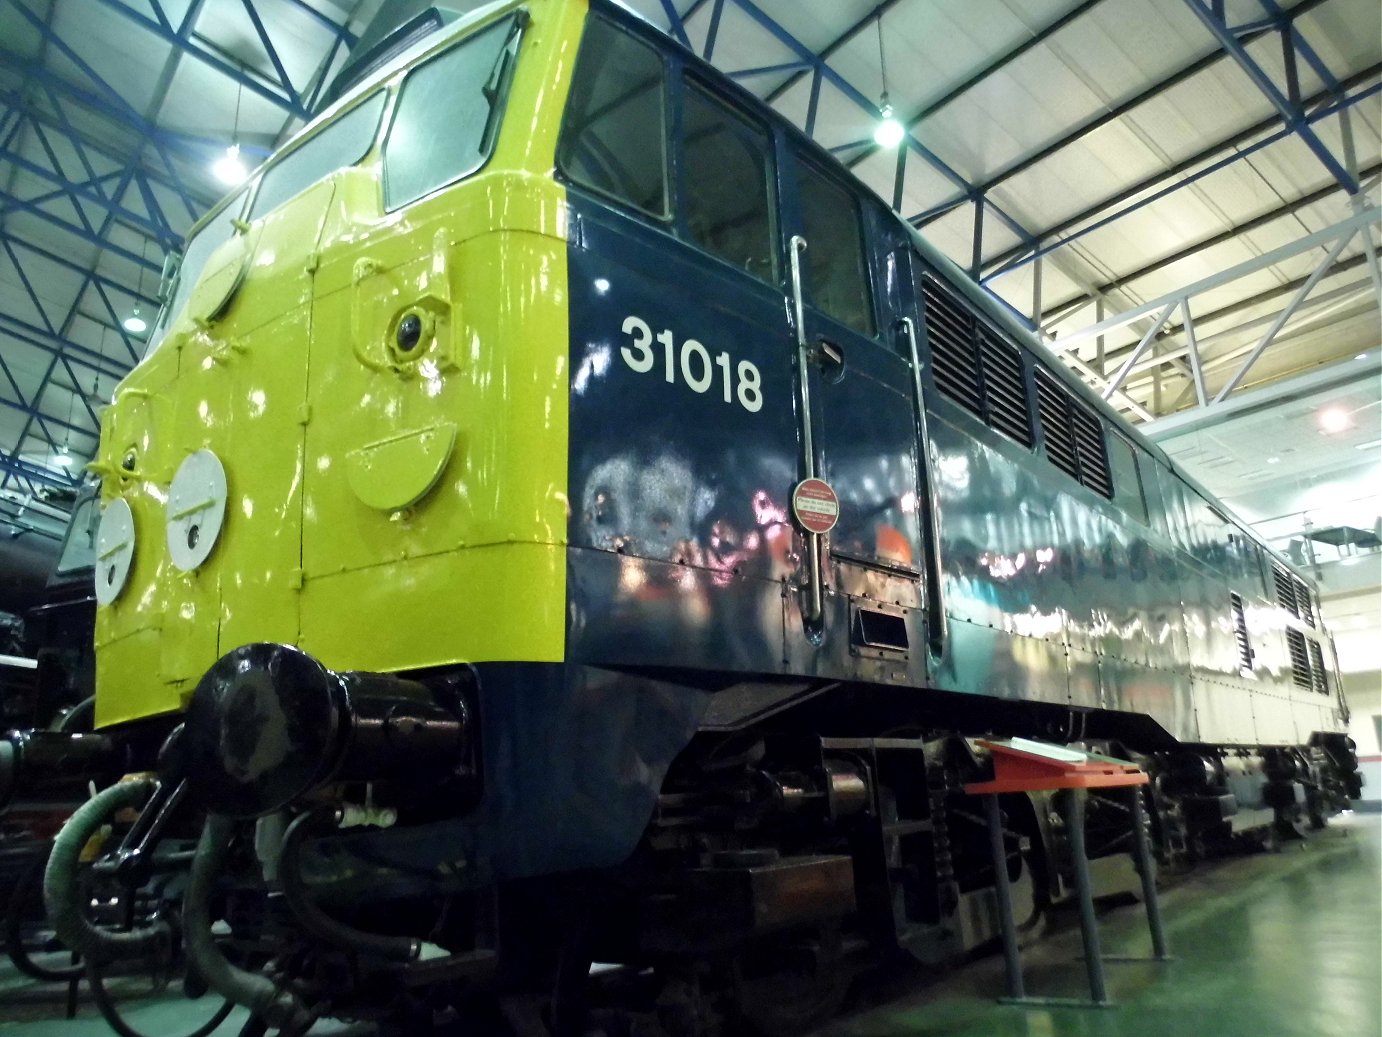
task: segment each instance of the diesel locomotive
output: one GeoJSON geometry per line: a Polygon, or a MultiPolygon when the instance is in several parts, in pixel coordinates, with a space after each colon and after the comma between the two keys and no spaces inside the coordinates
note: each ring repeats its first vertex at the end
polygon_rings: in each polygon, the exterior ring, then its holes
{"type": "MultiPolygon", "coordinates": [[[[1065,896],[1071,868],[1061,819],[1040,793],[1003,798],[1007,875],[995,875],[984,818],[960,787],[990,771],[980,736],[1028,736],[1133,759],[1151,774],[1146,813],[1162,860],[1192,860],[1245,833],[1292,835],[1342,809],[1360,786],[1333,649],[1313,585],[1078,380],[1001,307],[808,138],[689,52],[607,0],[504,0],[455,15],[432,9],[358,47],[327,109],[201,221],[169,276],[150,348],[102,416],[95,727],[65,765],[126,775],[85,805],[57,840],[44,894],[56,929],[88,954],[137,953],[177,926],[196,973],[267,1026],[300,1033],[319,1014],[421,1020],[547,993],[537,1015],[559,1033],[580,1033],[592,960],[658,984],[645,1003],[667,1033],[708,1033],[736,1018],[769,1033],[797,1033],[836,1002],[850,956],[949,959],[994,937],[994,883],[1011,882],[1032,918],[1065,896]],[[196,838],[179,919],[143,916],[115,929],[84,914],[82,869],[134,885],[150,875],[162,839],[196,838]],[[140,819],[92,865],[81,860],[91,834],[134,807],[140,819]]],[[[65,752],[32,734],[0,743],[0,773],[21,784],[65,752]]],[[[1092,798],[1090,855],[1114,861],[1128,848],[1126,811],[1092,798]]]]}

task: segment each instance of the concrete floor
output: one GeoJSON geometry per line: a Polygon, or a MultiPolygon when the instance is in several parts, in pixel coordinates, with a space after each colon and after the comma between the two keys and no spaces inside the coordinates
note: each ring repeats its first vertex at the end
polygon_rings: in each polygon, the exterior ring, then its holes
{"type": "MultiPolygon", "coordinates": [[[[849,1012],[813,1037],[1352,1037],[1382,1037],[1382,817],[1358,815],[1333,820],[1329,829],[1281,851],[1215,863],[1171,884],[1160,897],[1174,961],[1167,963],[1109,963],[1105,969],[1114,1008],[1028,1008],[994,1003],[1003,986],[1002,957],[995,954],[937,977],[916,970],[888,981],[866,984],[849,1012]]],[[[106,1037],[110,1032],[88,1003],[71,1022],[62,1018],[62,990],[20,984],[6,964],[0,971],[0,1033],[6,1037],[106,1037]]],[[[1070,996],[1087,995],[1077,928],[1064,927],[1024,953],[1024,974],[1030,995],[1070,996]]],[[[1139,905],[1104,911],[1100,926],[1104,954],[1148,954],[1149,940],[1139,905]]],[[[129,1012],[129,1021],[152,1037],[186,1032],[187,1002],[154,998],[129,1012]]],[[[239,1013],[217,1031],[218,1037],[237,1033],[239,1013]]],[[[212,1007],[205,1001],[194,1008],[204,1019],[212,1007]]]]}

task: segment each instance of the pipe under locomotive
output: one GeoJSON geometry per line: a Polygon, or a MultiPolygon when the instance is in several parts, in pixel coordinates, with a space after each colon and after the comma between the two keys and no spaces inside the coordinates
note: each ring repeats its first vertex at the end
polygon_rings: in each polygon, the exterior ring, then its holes
{"type": "MultiPolygon", "coordinates": [[[[939,962],[994,936],[988,830],[959,790],[990,768],[978,736],[1023,734],[1134,758],[1154,776],[1147,803],[1163,860],[1194,860],[1246,833],[1318,827],[1360,790],[1332,648],[1312,587],[1041,351],[995,305],[813,145],[689,54],[603,0],[503,0],[456,19],[419,17],[358,63],[334,105],[194,230],[149,351],[102,418],[95,734],[14,733],[0,743],[0,790],[124,775],[80,808],[56,843],[44,895],[55,927],[73,947],[100,958],[152,946],[172,922],[152,918],[116,933],[86,917],[77,892],[83,848],[114,816],[140,815],[95,869],[133,887],[151,875],[162,839],[196,839],[180,923],[189,956],[206,983],[288,1034],[322,1013],[415,1020],[462,1009],[477,990],[552,991],[552,1027],[575,1033],[591,960],[650,966],[665,980],[657,1011],[696,1031],[718,989],[737,991],[738,1011],[762,1032],[794,1033],[834,1002],[845,956],[900,952],[939,962]],[[277,947],[264,961],[231,953],[235,939],[277,947]],[[811,996],[783,996],[782,973],[807,978],[811,996]]],[[[1064,833],[1048,800],[1005,797],[1009,873],[1034,915],[1066,893],[1064,833]]],[[[1115,864],[1128,819],[1095,796],[1089,824],[1091,853],[1115,864]]]]}

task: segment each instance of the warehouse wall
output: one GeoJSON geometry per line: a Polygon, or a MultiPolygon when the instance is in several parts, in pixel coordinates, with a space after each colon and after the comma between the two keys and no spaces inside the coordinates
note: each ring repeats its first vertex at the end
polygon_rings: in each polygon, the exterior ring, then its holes
{"type": "Polygon", "coordinates": [[[1352,712],[1350,732],[1356,743],[1365,782],[1360,810],[1382,811],[1382,599],[1376,586],[1358,592],[1324,597],[1321,602],[1321,610],[1330,629],[1334,631],[1346,696],[1352,712]]]}

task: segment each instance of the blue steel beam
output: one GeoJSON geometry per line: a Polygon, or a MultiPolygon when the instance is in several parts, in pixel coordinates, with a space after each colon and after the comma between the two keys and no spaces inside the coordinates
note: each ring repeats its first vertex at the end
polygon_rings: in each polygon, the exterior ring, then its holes
{"type": "MultiPolygon", "coordinates": [[[[165,17],[162,21],[151,17],[121,0],[98,0],[105,6],[119,13],[174,48],[195,58],[229,78],[238,85],[275,105],[289,114],[305,121],[310,119],[310,113],[295,96],[290,96],[290,88],[280,84],[277,91],[258,78],[247,74],[242,68],[207,49],[196,45],[192,37],[191,26],[195,20],[191,18],[184,19],[185,30],[172,30],[165,17]]],[[[151,6],[157,10],[162,6],[156,0],[151,0],[151,6]]]]}
{"type": "Polygon", "coordinates": [[[24,250],[31,252],[76,274],[84,276],[90,273],[93,283],[114,290],[129,294],[139,304],[154,307],[160,305],[157,296],[147,295],[128,286],[98,273],[88,265],[83,265],[44,246],[39,245],[15,234],[12,229],[4,228],[0,230],[0,242],[8,242],[24,250]]]}
{"type": "Polygon", "coordinates": [[[798,60],[779,64],[737,70],[728,72],[727,75],[734,79],[744,79],[762,75],[773,74],[803,70],[811,67],[807,62],[798,60]]]}
{"type": "Polygon", "coordinates": [[[1284,11],[1275,0],[1259,0],[1260,5],[1270,14],[1270,20],[1284,35],[1287,45],[1307,61],[1328,89],[1336,92],[1339,87],[1337,79],[1329,68],[1295,26],[1295,22],[1288,11],[1284,11]]]}
{"type": "Polygon", "coordinates": [[[21,476],[28,482],[32,491],[35,482],[42,483],[66,490],[74,489],[80,487],[80,474],[59,475],[46,468],[41,468],[19,458],[8,455],[0,455],[0,469],[5,473],[0,486],[7,485],[12,477],[21,476]]]}
{"type": "Polygon", "coordinates": [[[301,99],[292,82],[290,76],[282,62],[252,0],[241,0],[242,5],[251,21],[262,46],[272,65],[288,100],[296,107],[302,107],[301,99]]]}
{"type": "MultiPolygon", "coordinates": [[[[267,34],[260,32],[260,42],[276,72],[282,78],[277,91],[258,78],[246,74],[243,69],[206,47],[197,45],[192,29],[193,17],[185,18],[181,29],[173,29],[170,21],[162,12],[159,0],[146,0],[160,16],[152,18],[123,0],[99,0],[102,4],[142,27],[169,45],[195,58],[293,116],[309,122],[312,113],[295,91],[267,34]]],[[[353,34],[327,20],[338,37],[353,40],[353,34]]],[[[258,33],[261,23],[256,12],[251,14],[258,33]]],[[[242,0],[246,7],[252,9],[251,0],[242,0]]],[[[307,10],[306,5],[296,5],[307,10]]]]}
{"type": "Polygon", "coordinates": [[[29,415],[30,419],[38,422],[45,436],[51,442],[53,438],[52,433],[38,407],[40,400],[37,394],[31,399],[26,398],[8,365],[0,359],[0,365],[7,380],[21,409],[29,415]]]}
{"type": "Polygon", "coordinates": [[[11,315],[0,313],[0,344],[6,339],[40,350],[49,355],[61,354],[96,375],[117,380],[126,375],[133,365],[122,365],[116,359],[62,337],[54,335],[11,315]]]}
{"type": "MultiPolygon", "coordinates": [[[[53,333],[60,345],[54,351],[33,395],[36,410],[26,417],[8,457],[10,463],[0,483],[0,488],[4,488],[16,471],[14,466],[21,463],[20,456],[35,424],[39,427],[50,446],[57,447],[57,442],[45,423],[41,410],[44,395],[60,363],[76,380],[61,344],[69,335],[74,322],[80,314],[83,299],[95,276],[94,265],[83,274],[82,281],[61,325],[55,327],[39,302],[11,249],[7,245],[7,254],[10,254],[45,324],[53,333]]],[[[108,213],[94,236],[99,241],[105,241],[107,250],[116,251],[115,246],[109,241],[108,236],[115,219],[114,214],[108,213]]],[[[97,292],[112,320],[118,323],[118,317],[103,288],[98,285],[97,292]]],[[[138,355],[128,334],[120,327],[118,333],[133,358],[137,359],[138,355]]],[[[120,194],[124,191],[133,175],[132,168],[122,179],[120,194]]]]}
{"type": "Polygon", "coordinates": [[[150,215],[172,230],[172,224],[154,198],[149,183],[150,176],[188,202],[188,218],[196,219],[182,180],[170,166],[166,177],[149,171],[142,163],[143,136],[140,137],[134,155],[114,150],[104,144],[93,142],[74,126],[57,91],[45,82],[43,89],[47,97],[50,113],[42,111],[35,105],[27,106],[29,118],[39,124],[54,122],[67,135],[85,166],[90,167],[88,151],[115,162],[122,168],[137,167],[137,180],[150,215]]]}
{"type": "MultiPolygon", "coordinates": [[[[164,163],[167,173],[150,172],[162,185],[180,195],[191,219],[197,218],[209,203],[204,197],[200,203],[194,203],[172,163],[171,153],[176,152],[189,161],[200,164],[205,162],[209,152],[199,140],[158,128],[118,98],[106,92],[93,92],[56,76],[46,69],[31,65],[0,49],[0,65],[29,77],[53,97],[59,96],[92,112],[132,133],[138,150],[148,143],[164,163]]],[[[84,134],[73,133],[94,150],[109,154],[109,149],[93,141],[84,134]]],[[[132,162],[130,155],[110,155],[124,166],[132,162]]],[[[30,106],[29,115],[33,118],[45,119],[30,106]]]]}
{"type": "Polygon", "coordinates": [[[1350,194],[1356,194],[1359,188],[1357,182],[1310,127],[1310,122],[1298,106],[1294,106],[1257,62],[1250,56],[1224,20],[1222,5],[1217,3],[1207,7],[1201,0],[1183,0],[1190,9],[1226,52],[1230,54],[1277,111],[1291,131],[1295,133],[1346,191],[1350,194]]]}
{"type": "Polygon", "coordinates": [[[672,0],[661,0],[661,5],[669,23],[669,30],[682,45],[690,49],[691,45],[682,16],[678,13],[672,0]]]}
{"type": "MultiPolygon", "coordinates": [[[[78,202],[85,202],[103,209],[128,226],[157,241],[164,249],[180,247],[183,237],[171,228],[125,207],[80,183],[66,180],[60,172],[48,169],[7,148],[0,148],[0,160],[9,162],[13,166],[58,187],[58,194],[70,197],[80,218],[84,213],[78,202]]],[[[12,195],[4,196],[35,207],[53,196],[47,194],[41,198],[20,199],[12,195]]],[[[124,174],[106,174],[102,179],[124,174]]]]}
{"type": "MultiPolygon", "coordinates": [[[[71,196],[68,191],[60,188],[26,199],[32,204],[41,206],[53,201],[71,196]]],[[[85,187],[99,187],[102,183],[116,178],[121,175],[117,170],[91,181],[84,181],[79,185],[85,187]]],[[[0,216],[4,215],[10,208],[4,202],[10,197],[8,193],[0,192],[0,216]]],[[[8,149],[0,147],[0,155],[4,155],[8,149]]]]}
{"type": "MultiPolygon", "coordinates": [[[[739,9],[793,53],[816,74],[829,82],[847,98],[874,119],[882,118],[878,106],[775,20],[764,12],[751,0],[731,0],[739,9]]],[[[908,133],[904,139],[906,146],[959,189],[973,194],[973,186],[947,164],[908,133]]],[[[1033,236],[1022,224],[997,205],[990,202],[987,208],[1023,242],[1032,242],[1033,236]]]]}
{"type": "MultiPolygon", "coordinates": [[[[725,0],[714,0],[702,56],[707,63],[712,61],[715,46],[717,42],[725,0]]],[[[688,17],[692,12],[688,11],[688,17]]]]}
{"type": "Polygon", "coordinates": [[[125,259],[157,274],[161,274],[162,268],[161,263],[155,263],[139,253],[132,251],[99,236],[78,225],[61,218],[23,199],[7,196],[10,205],[60,229],[89,244],[125,259]]]}
{"type": "MultiPolygon", "coordinates": [[[[10,0],[36,27],[46,42],[57,48],[102,91],[100,96],[79,89],[35,66],[27,64],[0,50],[0,64],[18,68],[27,78],[39,82],[47,88],[88,95],[94,109],[123,122],[133,124],[143,140],[148,142],[161,157],[170,174],[176,179],[176,173],[166,145],[155,132],[144,132],[145,128],[152,129],[142,115],[130,106],[113,88],[51,31],[46,24],[38,21],[16,0],[10,0]]],[[[198,211],[181,188],[177,188],[189,210],[189,214],[195,217],[198,211]]]]}

